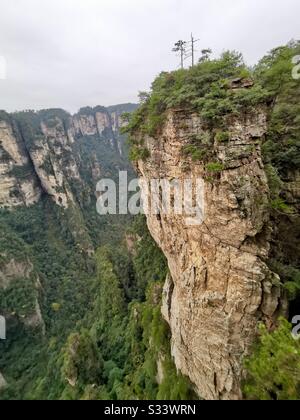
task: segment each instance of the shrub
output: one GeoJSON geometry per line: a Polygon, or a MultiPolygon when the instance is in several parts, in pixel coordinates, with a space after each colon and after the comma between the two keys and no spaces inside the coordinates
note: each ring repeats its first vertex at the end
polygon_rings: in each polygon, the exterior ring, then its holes
{"type": "Polygon", "coordinates": [[[221,131],[217,132],[217,133],[215,137],[215,140],[218,142],[228,142],[230,138],[230,133],[228,132],[221,131]]]}
{"type": "Polygon", "coordinates": [[[131,161],[136,161],[141,160],[145,161],[146,160],[150,157],[150,153],[148,149],[144,147],[140,147],[135,145],[133,147],[132,145],[130,152],[129,157],[131,161]]]}
{"type": "Polygon", "coordinates": [[[234,52],[225,52],[219,59],[203,61],[191,69],[180,70],[169,73],[165,72],[161,73],[153,83],[150,94],[144,95],[140,108],[130,117],[129,125],[123,130],[133,135],[145,132],[155,137],[164,122],[169,109],[187,109],[197,111],[206,122],[218,126],[224,116],[238,111],[245,107],[251,107],[265,100],[267,93],[260,86],[244,91],[233,92],[230,88],[230,80],[243,74],[249,75],[249,71],[243,61],[241,54],[234,52]]]}
{"type": "Polygon", "coordinates": [[[295,340],[292,335],[292,327],[285,319],[281,319],[279,326],[274,332],[268,332],[265,326],[260,326],[260,336],[258,344],[255,347],[252,356],[245,361],[245,366],[248,372],[248,377],[244,389],[244,393],[248,399],[265,400],[299,400],[300,396],[300,341],[295,340]]]}
{"type": "Polygon", "coordinates": [[[183,147],[182,151],[185,156],[189,156],[191,157],[193,161],[200,161],[204,159],[207,155],[207,150],[202,149],[198,146],[192,145],[188,145],[183,147]]]}
{"type": "Polygon", "coordinates": [[[218,162],[211,162],[213,163],[208,163],[206,166],[206,170],[209,172],[213,172],[218,173],[223,171],[225,167],[224,166],[222,163],[218,162]]]}
{"type": "Polygon", "coordinates": [[[285,202],[282,198],[278,198],[271,201],[271,208],[274,210],[282,212],[288,214],[290,214],[294,212],[293,208],[291,207],[287,204],[285,202]]]}

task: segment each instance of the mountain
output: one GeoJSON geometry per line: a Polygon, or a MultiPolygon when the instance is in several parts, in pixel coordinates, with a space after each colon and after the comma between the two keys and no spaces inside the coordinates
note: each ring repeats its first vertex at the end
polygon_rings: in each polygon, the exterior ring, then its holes
{"type": "MultiPolygon", "coordinates": [[[[130,111],[134,110],[134,105],[129,104],[113,107],[106,109],[102,107],[80,109],[78,114],[72,116],[62,110],[49,110],[37,112],[27,111],[11,115],[1,112],[0,116],[1,160],[1,189],[0,206],[5,207],[28,206],[39,201],[41,195],[45,193],[52,197],[57,204],[65,208],[76,201],[73,184],[82,182],[80,171],[85,164],[73,148],[86,147],[85,143],[98,141],[96,153],[100,153],[101,145],[114,154],[114,160],[120,159],[124,156],[126,149],[124,138],[119,135],[119,129],[122,125],[121,116],[124,110],[130,111]]],[[[94,178],[100,175],[101,170],[96,156],[90,156],[89,168],[94,178]]]]}
{"type": "MultiPolygon", "coordinates": [[[[203,198],[197,201],[202,218],[199,223],[187,224],[188,213],[165,212],[164,205],[157,212],[147,212],[147,222],[150,232],[168,260],[169,271],[163,293],[163,314],[171,329],[171,345],[176,367],[196,385],[197,394],[206,400],[243,399],[242,384],[245,380],[245,361],[252,352],[260,328],[270,332],[280,325],[279,316],[292,319],[299,311],[299,221],[299,119],[296,114],[300,83],[292,78],[292,58],[299,49],[299,42],[276,49],[263,59],[252,74],[243,63],[241,56],[235,53],[226,53],[218,60],[205,60],[193,69],[161,74],[152,85],[152,90],[142,105],[132,117],[126,131],[130,134],[133,158],[146,196],[149,183],[157,177],[184,185],[187,180],[201,180],[203,198]]],[[[260,360],[252,358],[251,364],[253,385],[246,389],[252,397],[275,398],[294,398],[299,395],[299,380],[289,379],[293,385],[290,389],[285,385],[291,368],[298,374],[299,347],[291,337],[292,325],[283,324],[276,354],[270,346],[259,351],[260,360]],[[280,359],[283,349],[290,347],[298,356],[295,360],[280,359]],[[274,379],[268,368],[278,369],[273,360],[278,357],[281,378],[274,379]]],[[[173,191],[172,202],[177,200],[173,191]]],[[[268,341],[265,337],[262,346],[268,341]]]]}
{"type": "MultiPolygon", "coordinates": [[[[5,365],[11,357],[7,349],[16,341],[18,347],[34,333],[29,330],[35,330],[44,338],[50,332],[54,314],[62,299],[61,282],[73,283],[74,294],[86,286],[87,278],[94,270],[93,254],[96,246],[106,242],[105,236],[121,238],[124,233],[126,222],[120,220],[115,223],[104,216],[100,219],[96,212],[96,183],[103,177],[116,177],[120,169],[127,170],[129,166],[124,135],[120,135],[119,128],[122,124],[121,116],[124,111],[131,112],[137,106],[130,104],[112,107],[111,110],[102,107],[81,109],[78,114],[72,116],[62,110],[56,109],[37,112],[27,111],[14,114],[0,113],[0,275],[0,311],[7,319],[8,341],[0,344],[4,349],[1,353],[1,360],[5,365]]],[[[83,311],[82,296],[71,298],[69,304],[78,305],[77,312],[83,311]]],[[[65,317],[74,315],[74,319],[79,319],[75,308],[66,309],[65,317]]],[[[40,338],[39,346],[46,339],[40,338]]]]}
{"type": "Polygon", "coordinates": [[[36,112],[28,111],[9,115],[3,111],[0,115],[1,169],[0,250],[0,312],[7,320],[7,340],[0,342],[1,399],[100,399],[195,398],[192,386],[177,372],[170,353],[169,330],[160,313],[162,285],[167,273],[165,259],[150,237],[143,218],[133,221],[131,216],[100,216],[96,210],[96,183],[103,178],[118,180],[119,170],[127,170],[130,178],[134,176],[132,167],[127,158],[128,150],[125,136],[119,132],[123,125],[121,114],[134,111],[137,106],[129,104],[111,107],[82,108],[74,117],[59,109],[36,112]]]}
{"type": "Polygon", "coordinates": [[[0,314],[7,319],[7,340],[0,341],[0,398],[4,400],[18,399],[81,400],[228,400],[251,399],[275,400],[300,398],[300,342],[294,339],[292,321],[299,314],[300,293],[300,268],[299,257],[300,217],[299,168],[300,160],[299,79],[293,77],[294,57],[300,54],[300,43],[294,41],[270,52],[253,69],[249,69],[238,52],[225,52],[216,60],[205,54],[197,65],[189,69],[161,73],[152,84],[151,91],[142,95],[139,107],[130,104],[111,107],[82,108],[74,117],[60,109],[0,115],[0,314]],[[150,197],[147,215],[99,215],[96,210],[96,184],[102,178],[118,180],[119,170],[128,170],[129,180],[138,174],[145,199],[150,184],[156,186],[156,195],[150,197]],[[170,201],[163,201],[167,191],[170,201]],[[180,208],[184,197],[186,206],[180,208]]]}

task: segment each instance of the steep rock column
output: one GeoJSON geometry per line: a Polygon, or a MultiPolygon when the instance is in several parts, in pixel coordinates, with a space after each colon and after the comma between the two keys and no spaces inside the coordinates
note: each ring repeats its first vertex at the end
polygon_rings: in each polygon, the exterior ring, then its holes
{"type": "Polygon", "coordinates": [[[61,119],[55,118],[50,122],[41,121],[41,135],[30,145],[29,152],[36,172],[43,188],[46,193],[53,198],[57,205],[67,208],[75,202],[69,183],[73,180],[81,182],[79,171],[76,160],[73,155],[72,146],[73,137],[67,132],[61,119]]]}
{"type": "Polygon", "coordinates": [[[269,252],[269,234],[268,185],[261,156],[261,141],[266,131],[266,111],[262,108],[238,118],[228,117],[226,136],[218,136],[204,125],[199,115],[180,111],[170,113],[158,139],[143,137],[145,145],[150,153],[150,158],[137,164],[139,174],[144,181],[160,178],[169,180],[202,179],[204,183],[204,223],[194,226],[187,225],[185,215],[147,215],[148,226],[152,235],[167,257],[170,271],[164,290],[163,314],[172,329],[172,352],[178,369],[194,383],[199,396],[205,399],[242,399],[241,382],[243,374],[242,358],[248,354],[256,336],[258,323],[262,320],[269,328],[273,325],[280,307],[281,297],[280,278],[268,268],[266,262],[269,252]],[[194,139],[201,143],[199,147],[206,152],[206,161],[195,160],[185,151],[194,139]],[[219,170],[208,164],[210,159],[219,161],[219,170]]]}
{"type": "Polygon", "coordinates": [[[0,174],[1,178],[0,183],[0,207],[29,206],[39,201],[41,194],[41,190],[38,179],[35,173],[28,153],[18,130],[14,123],[6,113],[5,116],[0,117],[0,174]]]}

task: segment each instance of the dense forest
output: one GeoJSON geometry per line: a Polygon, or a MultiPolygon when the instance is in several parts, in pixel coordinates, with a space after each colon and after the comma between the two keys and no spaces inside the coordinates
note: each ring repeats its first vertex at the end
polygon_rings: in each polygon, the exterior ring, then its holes
{"type": "MultiPolygon", "coordinates": [[[[166,260],[150,236],[143,216],[134,220],[131,216],[99,216],[96,211],[95,180],[92,176],[92,169],[100,165],[103,176],[117,180],[120,170],[128,170],[129,178],[133,176],[133,171],[126,157],[121,155],[111,144],[112,132],[108,128],[100,135],[79,136],[73,146],[72,155],[79,157],[80,181],[67,180],[76,202],[66,209],[57,206],[45,192],[37,204],[27,207],[0,210],[0,256],[1,286],[0,291],[1,313],[7,318],[7,340],[0,342],[0,372],[4,375],[7,385],[0,393],[0,399],[73,399],[187,399],[195,397],[191,386],[187,380],[178,374],[170,354],[170,334],[160,312],[162,289],[167,272],[166,260]],[[161,379],[157,381],[157,364],[159,360],[162,372],[161,379]],[[2,276],[8,275],[7,267],[11,268],[7,287],[2,276]],[[37,303],[38,307],[38,320],[35,315],[37,303]]],[[[48,127],[57,126],[57,117],[67,125],[70,116],[62,110],[47,110],[37,114],[31,111],[17,114],[13,117],[26,141],[27,147],[39,151],[39,142],[42,137],[40,121],[45,121],[48,127]]],[[[83,108],[78,115],[93,115],[102,109],[83,108]]],[[[131,105],[111,107],[110,112],[131,110],[131,105]]],[[[21,179],[29,175],[21,168],[17,168],[17,177],[21,179]]],[[[48,173],[53,170],[51,153],[48,167],[42,168],[48,173]]],[[[113,133],[121,142],[123,136],[113,133]]],[[[5,113],[2,118],[11,119],[5,113]]]]}
{"type": "MultiPolygon", "coordinates": [[[[96,201],[92,191],[93,184],[87,163],[96,154],[103,164],[106,174],[116,179],[119,169],[130,169],[127,160],[116,156],[104,143],[99,144],[97,137],[81,137],[74,146],[73,152],[82,157],[81,175],[88,187],[84,194],[78,185],[70,185],[78,200],[76,210],[66,210],[58,206],[46,195],[34,206],[0,210],[0,271],[11,259],[24,265],[30,265],[30,278],[12,280],[8,287],[0,288],[0,312],[8,316],[8,339],[0,342],[0,370],[8,384],[0,393],[0,399],[99,400],[141,399],[181,400],[198,399],[189,380],[177,371],[171,353],[171,339],[169,327],[161,315],[162,290],[168,271],[166,259],[149,234],[144,216],[99,216],[96,212],[96,201]],[[95,252],[92,256],[84,253],[74,237],[73,230],[83,230],[85,240],[90,241],[95,252]],[[34,310],[37,300],[40,305],[42,321],[36,329],[23,322],[34,310]]],[[[269,201],[272,223],[276,227],[272,233],[270,259],[266,262],[281,278],[282,286],[289,301],[289,308],[278,321],[277,328],[269,331],[262,327],[252,355],[244,360],[247,375],[244,385],[245,399],[300,399],[300,342],[292,339],[290,322],[299,307],[300,297],[299,226],[299,202],[287,192],[286,185],[294,179],[300,164],[300,81],[292,78],[293,57],[300,54],[299,41],[270,51],[254,68],[247,68],[240,53],[226,52],[217,60],[205,54],[197,65],[190,69],[161,74],[154,82],[150,93],[141,93],[141,105],[135,112],[125,113],[123,118],[129,123],[123,131],[129,136],[131,161],[147,160],[149,153],[145,144],[134,139],[137,132],[155,137],[159,135],[169,109],[189,108],[200,114],[205,122],[216,134],[218,141],[226,143],[229,137],[223,122],[224,115],[241,113],[259,106],[268,107],[268,131],[263,146],[263,157],[271,193],[269,201]],[[255,81],[252,90],[233,90],[228,87],[233,80],[255,81]]],[[[183,153],[192,157],[193,161],[204,161],[212,177],[224,169],[200,139],[194,138],[183,153]]],[[[35,114],[25,113],[15,117],[21,127],[35,124],[35,114]]]]}

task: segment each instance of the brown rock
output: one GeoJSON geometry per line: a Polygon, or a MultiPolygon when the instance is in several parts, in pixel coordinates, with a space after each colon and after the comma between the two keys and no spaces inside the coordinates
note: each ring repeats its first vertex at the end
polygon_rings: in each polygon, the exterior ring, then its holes
{"type": "Polygon", "coordinates": [[[170,180],[204,178],[205,213],[204,222],[197,226],[187,226],[184,215],[147,215],[150,232],[167,257],[170,271],[163,293],[163,315],[170,325],[172,334],[172,352],[178,369],[195,383],[199,396],[205,399],[242,399],[241,384],[243,374],[242,359],[248,354],[256,336],[258,323],[262,321],[269,325],[273,324],[280,304],[281,295],[277,277],[269,269],[264,261],[270,250],[266,228],[269,222],[268,199],[269,190],[261,156],[260,141],[266,131],[266,114],[263,108],[256,112],[228,121],[229,144],[214,143],[208,146],[225,168],[220,174],[208,181],[204,162],[194,162],[182,153],[182,147],[189,143],[190,136],[210,137],[198,115],[181,111],[169,113],[166,123],[158,139],[147,137],[144,141],[152,156],[147,160],[138,162],[138,172],[144,180],[163,178],[170,180]]]}

